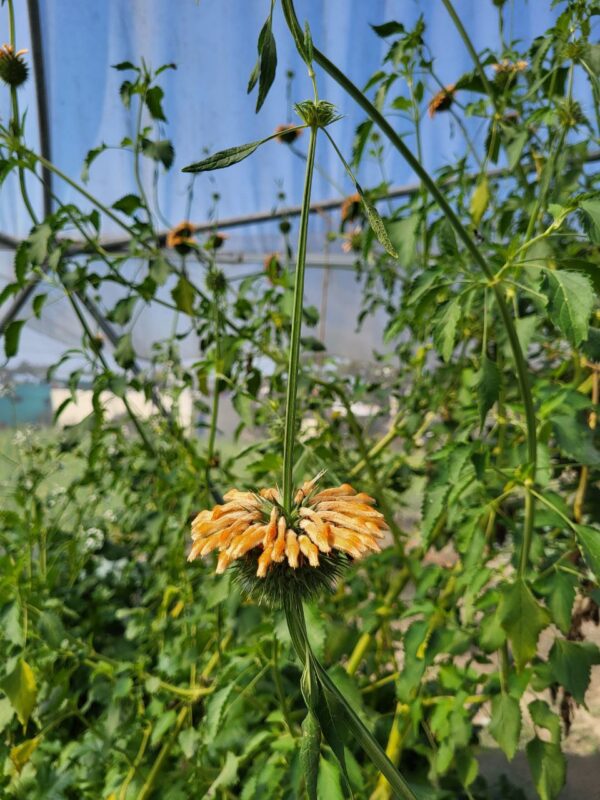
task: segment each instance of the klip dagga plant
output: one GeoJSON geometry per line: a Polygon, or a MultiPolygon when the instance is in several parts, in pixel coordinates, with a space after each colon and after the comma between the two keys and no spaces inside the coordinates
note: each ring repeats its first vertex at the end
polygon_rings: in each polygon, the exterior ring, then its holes
{"type": "MultiPolygon", "coordinates": [[[[307,26],[301,51],[312,82],[315,98],[294,105],[301,122],[295,129],[308,128],[310,132],[298,238],[283,439],[283,471],[281,488],[263,488],[255,492],[232,489],[224,495],[224,503],[200,512],[192,524],[192,545],[188,560],[218,551],[217,574],[232,565],[239,584],[248,595],[271,606],[283,607],[294,650],[303,665],[301,689],[308,711],[302,726],[303,734],[301,754],[306,789],[309,800],[316,800],[321,739],[326,740],[336,757],[348,782],[340,725],[349,730],[398,797],[416,800],[417,796],[316,657],[308,639],[303,602],[333,587],[336,579],[350,562],[378,550],[388,527],[382,514],[374,508],[374,499],[346,484],[336,487],[320,488],[324,472],[306,482],[294,493],[293,480],[297,395],[308,225],[318,131],[324,131],[355,185],[376,238],[390,255],[397,256],[379,214],[366,197],[326,127],[339,119],[332,104],[319,99],[312,62],[312,40],[307,26]]],[[[184,169],[193,173],[218,169],[240,162],[269,140],[278,137],[276,133],[261,140],[224,150],[184,169]]]]}

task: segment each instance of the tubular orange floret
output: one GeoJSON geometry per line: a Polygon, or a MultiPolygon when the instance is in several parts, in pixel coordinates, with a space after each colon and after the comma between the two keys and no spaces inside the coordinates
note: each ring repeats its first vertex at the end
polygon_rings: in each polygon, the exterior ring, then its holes
{"type": "Polygon", "coordinates": [[[263,488],[257,493],[232,489],[224,495],[224,502],[209,510],[202,510],[192,522],[192,544],[188,560],[206,556],[214,551],[218,552],[217,573],[221,574],[230,564],[239,559],[252,558],[243,569],[256,569],[256,577],[265,579],[271,569],[279,569],[285,565],[295,572],[322,567],[323,563],[335,563],[336,552],[357,560],[380,549],[379,541],[388,530],[384,517],[374,506],[375,500],[365,493],[358,493],[349,483],[315,492],[321,473],[311,480],[304,482],[294,497],[294,504],[290,512],[281,507],[281,494],[277,488],[263,488]]]}

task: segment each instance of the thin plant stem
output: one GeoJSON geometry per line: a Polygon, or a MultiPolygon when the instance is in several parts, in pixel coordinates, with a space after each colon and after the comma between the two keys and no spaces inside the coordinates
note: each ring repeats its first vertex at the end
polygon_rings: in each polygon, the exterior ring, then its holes
{"type": "Polygon", "coordinates": [[[299,366],[300,341],[302,321],[305,267],[310,201],[315,160],[316,145],[318,128],[311,125],[307,157],[297,253],[294,292],[294,302],[288,366],[288,381],[286,397],[285,422],[283,449],[283,506],[286,511],[290,511],[292,506],[294,442],[295,438],[297,383],[299,366]]]}
{"type": "MultiPolygon", "coordinates": [[[[529,379],[527,363],[523,353],[514,322],[499,283],[494,277],[493,270],[481,253],[475,242],[432,178],[402,139],[381,113],[346,75],[320,51],[315,46],[313,50],[315,60],[357,103],[364,110],[390,141],[424,184],[487,279],[495,297],[514,358],[519,388],[524,407],[527,431],[528,464],[531,475],[535,479],[537,460],[537,427],[535,409],[529,379]]],[[[282,0],[282,6],[286,21],[295,41],[302,41],[302,30],[296,16],[292,0],[282,0]]],[[[525,551],[525,557],[520,559],[520,563],[527,564],[531,539],[524,537],[522,546],[525,551]]],[[[532,518],[525,526],[533,528],[533,518],[536,506],[532,503],[528,507],[527,512],[532,518]]]]}

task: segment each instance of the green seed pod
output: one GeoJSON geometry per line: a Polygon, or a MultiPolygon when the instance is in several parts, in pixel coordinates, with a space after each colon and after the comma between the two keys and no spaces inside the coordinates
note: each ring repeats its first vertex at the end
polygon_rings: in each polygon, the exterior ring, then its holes
{"type": "Polygon", "coordinates": [[[216,295],[223,295],[227,288],[227,280],[225,275],[221,270],[215,269],[211,269],[208,273],[206,279],[206,285],[209,291],[216,295]]]}
{"type": "Polygon", "coordinates": [[[306,100],[295,105],[296,112],[305,123],[312,127],[325,127],[341,118],[337,113],[335,106],[327,101],[322,100],[317,102],[309,100],[306,100]]]}

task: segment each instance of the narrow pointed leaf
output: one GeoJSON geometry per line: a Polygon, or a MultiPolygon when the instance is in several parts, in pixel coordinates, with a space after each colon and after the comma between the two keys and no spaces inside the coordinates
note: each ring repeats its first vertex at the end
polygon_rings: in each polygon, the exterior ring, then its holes
{"type": "Polygon", "coordinates": [[[497,364],[486,356],[485,354],[482,359],[478,380],[478,405],[480,417],[480,429],[483,428],[487,414],[497,400],[499,396],[501,376],[497,364]]]}
{"type": "Polygon", "coordinates": [[[217,152],[203,160],[189,165],[182,170],[183,172],[192,173],[222,169],[240,162],[249,156],[271,136],[266,139],[259,140],[217,152]]]}

